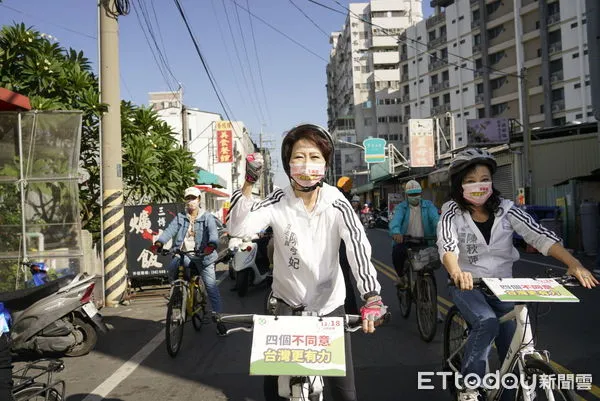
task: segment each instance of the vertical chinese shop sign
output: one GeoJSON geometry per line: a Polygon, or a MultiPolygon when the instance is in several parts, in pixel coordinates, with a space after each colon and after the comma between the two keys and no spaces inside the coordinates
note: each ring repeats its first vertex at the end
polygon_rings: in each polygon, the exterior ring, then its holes
{"type": "Polygon", "coordinates": [[[233,161],[233,154],[232,131],[232,125],[230,121],[217,121],[216,124],[217,148],[216,153],[216,163],[229,163],[233,161]]]}

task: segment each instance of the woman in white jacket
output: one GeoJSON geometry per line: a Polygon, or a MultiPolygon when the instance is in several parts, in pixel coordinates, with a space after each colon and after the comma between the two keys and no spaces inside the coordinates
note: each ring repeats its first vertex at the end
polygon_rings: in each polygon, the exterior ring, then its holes
{"type": "MultiPolygon", "coordinates": [[[[302,305],[305,310],[316,312],[321,315],[340,316],[344,314],[345,287],[343,275],[339,263],[339,250],[342,239],[346,244],[347,256],[361,296],[365,303],[361,310],[363,318],[363,331],[372,333],[386,311],[379,295],[380,287],[375,269],[371,262],[371,247],[361,223],[348,201],[336,188],[323,183],[326,171],[330,164],[334,148],[332,137],[325,129],[310,123],[291,128],[282,142],[281,156],[284,169],[290,180],[290,186],[276,190],[264,200],[257,202],[252,199],[252,188],[259,176],[262,168],[262,157],[258,154],[248,155],[246,167],[246,180],[241,191],[235,191],[232,196],[228,224],[230,235],[238,237],[249,236],[267,226],[272,226],[274,243],[273,295],[290,308],[302,305]]],[[[352,401],[356,399],[352,359],[350,351],[350,337],[346,335],[346,347],[347,377],[326,378],[336,401],[352,401]]],[[[283,399],[277,396],[277,379],[268,375],[265,379],[265,397],[267,401],[283,399]]]]}
{"type": "MultiPolygon", "coordinates": [[[[519,254],[512,242],[513,232],[520,234],[528,244],[533,246],[544,255],[550,255],[568,266],[567,274],[574,276],[588,289],[599,283],[561,244],[557,236],[534,221],[530,215],[515,206],[512,201],[501,198],[492,183],[492,176],[496,170],[496,161],[490,153],[481,149],[470,148],[459,153],[449,167],[451,183],[451,200],[443,205],[441,217],[438,224],[438,247],[442,261],[455,285],[449,288],[451,297],[463,316],[472,327],[465,350],[461,372],[463,376],[473,373],[482,378],[486,372],[486,363],[492,342],[495,341],[501,360],[505,357],[516,326],[514,321],[499,325],[498,318],[513,309],[514,304],[500,301],[487,296],[479,290],[473,290],[473,278],[512,278],[513,263],[519,259],[519,254]]],[[[467,389],[459,393],[459,401],[477,401],[479,396],[477,391],[467,389]]]]}

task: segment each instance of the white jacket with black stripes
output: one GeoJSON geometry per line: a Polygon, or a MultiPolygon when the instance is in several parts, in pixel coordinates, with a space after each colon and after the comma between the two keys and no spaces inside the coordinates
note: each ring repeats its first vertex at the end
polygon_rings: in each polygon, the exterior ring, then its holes
{"type": "Polygon", "coordinates": [[[526,242],[534,247],[545,256],[553,244],[562,241],[557,235],[537,223],[529,214],[515,206],[511,200],[502,199],[491,230],[489,246],[468,212],[462,212],[455,201],[446,202],[442,207],[442,211],[437,230],[438,238],[437,242],[440,259],[447,252],[453,252],[458,255],[458,263],[462,271],[470,272],[474,277],[497,278],[511,278],[513,263],[519,259],[519,253],[513,245],[513,232],[517,232],[526,242]]]}
{"type": "Polygon", "coordinates": [[[380,288],[376,271],[371,261],[371,247],[358,217],[347,200],[337,188],[324,184],[320,189],[317,201],[312,213],[308,213],[301,198],[296,197],[291,186],[276,190],[261,202],[245,197],[240,190],[233,192],[227,227],[231,236],[238,237],[249,236],[269,226],[272,226],[274,242],[274,267],[272,288],[275,296],[283,300],[290,305],[305,305],[306,310],[327,314],[345,303],[345,284],[339,262],[339,253],[340,241],[344,239],[348,258],[362,298],[379,294],[380,288]]]}

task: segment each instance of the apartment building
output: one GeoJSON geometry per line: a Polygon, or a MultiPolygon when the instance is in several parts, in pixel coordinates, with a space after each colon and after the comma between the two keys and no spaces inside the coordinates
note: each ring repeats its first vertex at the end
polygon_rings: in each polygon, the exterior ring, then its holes
{"type": "Polygon", "coordinates": [[[334,164],[335,178],[345,174],[353,177],[357,186],[368,181],[368,167],[364,161],[364,153],[360,146],[363,140],[369,136],[383,138],[394,144],[400,144],[402,122],[400,88],[399,54],[397,41],[399,36],[408,27],[422,20],[422,7],[421,0],[372,0],[366,3],[350,3],[348,15],[341,31],[332,33],[330,37],[331,49],[329,62],[327,66],[328,124],[330,130],[335,137],[343,142],[338,143],[334,164]]]}
{"type": "Polygon", "coordinates": [[[400,89],[403,150],[408,155],[408,118],[440,118],[440,126],[448,133],[453,122],[457,147],[466,146],[466,120],[487,117],[501,117],[516,120],[520,124],[528,117],[531,129],[565,125],[593,121],[587,51],[585,0],[433,0],[430,5],[436,9],[432,16],[412,26],[400,35],[400,89]],[[526,79],[520,79],[523,67],[526,79]]]}

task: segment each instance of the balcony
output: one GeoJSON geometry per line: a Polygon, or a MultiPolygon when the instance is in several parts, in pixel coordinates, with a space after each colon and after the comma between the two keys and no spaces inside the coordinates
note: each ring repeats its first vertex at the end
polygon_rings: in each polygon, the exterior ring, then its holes
{"type": "Polygon", "coordinates": [[[409,74],[401,74],[401,82],[405,82],[409,80],[409,74]]]}
{"type": "Polygon", "coordinates": [[[562,51],[562,43],[560,42],[556,42],[549,45],[549,54],[553,54],[562,51]]]}
{"type": "Polygon", "coordinates": [[[449,88],[450,86],[449,80],[445,80],[445,81],[440,82],[430,85],[429,90],[429,92],[430,94],[444,90],[449,88]]]}
{"type": "Polygon", "coordinates": [[[552,72],[550,75],[550,82],[553,83],[561,82],[563,79],[563,70],[559,70],[559,71],[552,72]]]}
{"type": "Polygon", "coordinates": [[[442,44],[446,43],[447,39],[447,35],[445,34],[443,35],[438,37],[428,42],[428,49],[437,47],[442,44]]]}
{"type": "Polygon", "coordinates": [[[485,95],[482,93],[476,95],[475,100],[476,103],[484,103],[485,99],[485,95]]]}
{"type": "Polygon", "coordinates": [[[447,65],[449,63],[448,62],[447,58],[439,58],[441,59],[437,59],[429,63],[428,70],[430,72],[434,71],[443,67],[447,65]]]}
{"type": "Polygon", "coordinates": [[[559,22],[561,21],[561,17],[560,12],[555,12],[547,17],[547,24],[548,26],[559,22]]]}
{"type": "Polygon", "coordinates": [[[477,53],[481,52],[481,44],[474,44],[472,48],[472,52],[473,54],[477,54],[477,53]]]}
{"type": "Polygon", "coordinates": [[[479,28],[480,24],[480,19],[476,19],[478,20],[472,20],[471,23],[471,29],[474,29],[479,28]]]}
{"type": "Polygon", "coordinates": [[[431,27],[440,23],[445,22],[445,11],[441,13],[430,17],[426,20],[426,26],[428,30],[431,27]]]}
{"type": "Polygon", "coordinates": [[[432,116],[442,114],[450,111],[451,109],[451,105],[449,104],[440,104],[442,105],[435,106],[430,109],[430,113],[432,116]]]}
{"type": "Polygon", "coordinates": [[[563,98],[563,100],[559,100],[555,101],[552,102],[552,111],[553,113],[557,113],[565,110],[565,102],[563,98]]]}
{"type": "Polygon", "coordinates": [[[481,68],[476,69],[474,72],[474,77],[475,79],[480,77],[482,76],[484,72],[484,68],[481,67],[481,68]]]}
{"type": "Polygon", "coordinates": [[[410,101],[410,95],[408,94],[404,94],[402,97],[402,102],[405,103],[410,101]]]}

